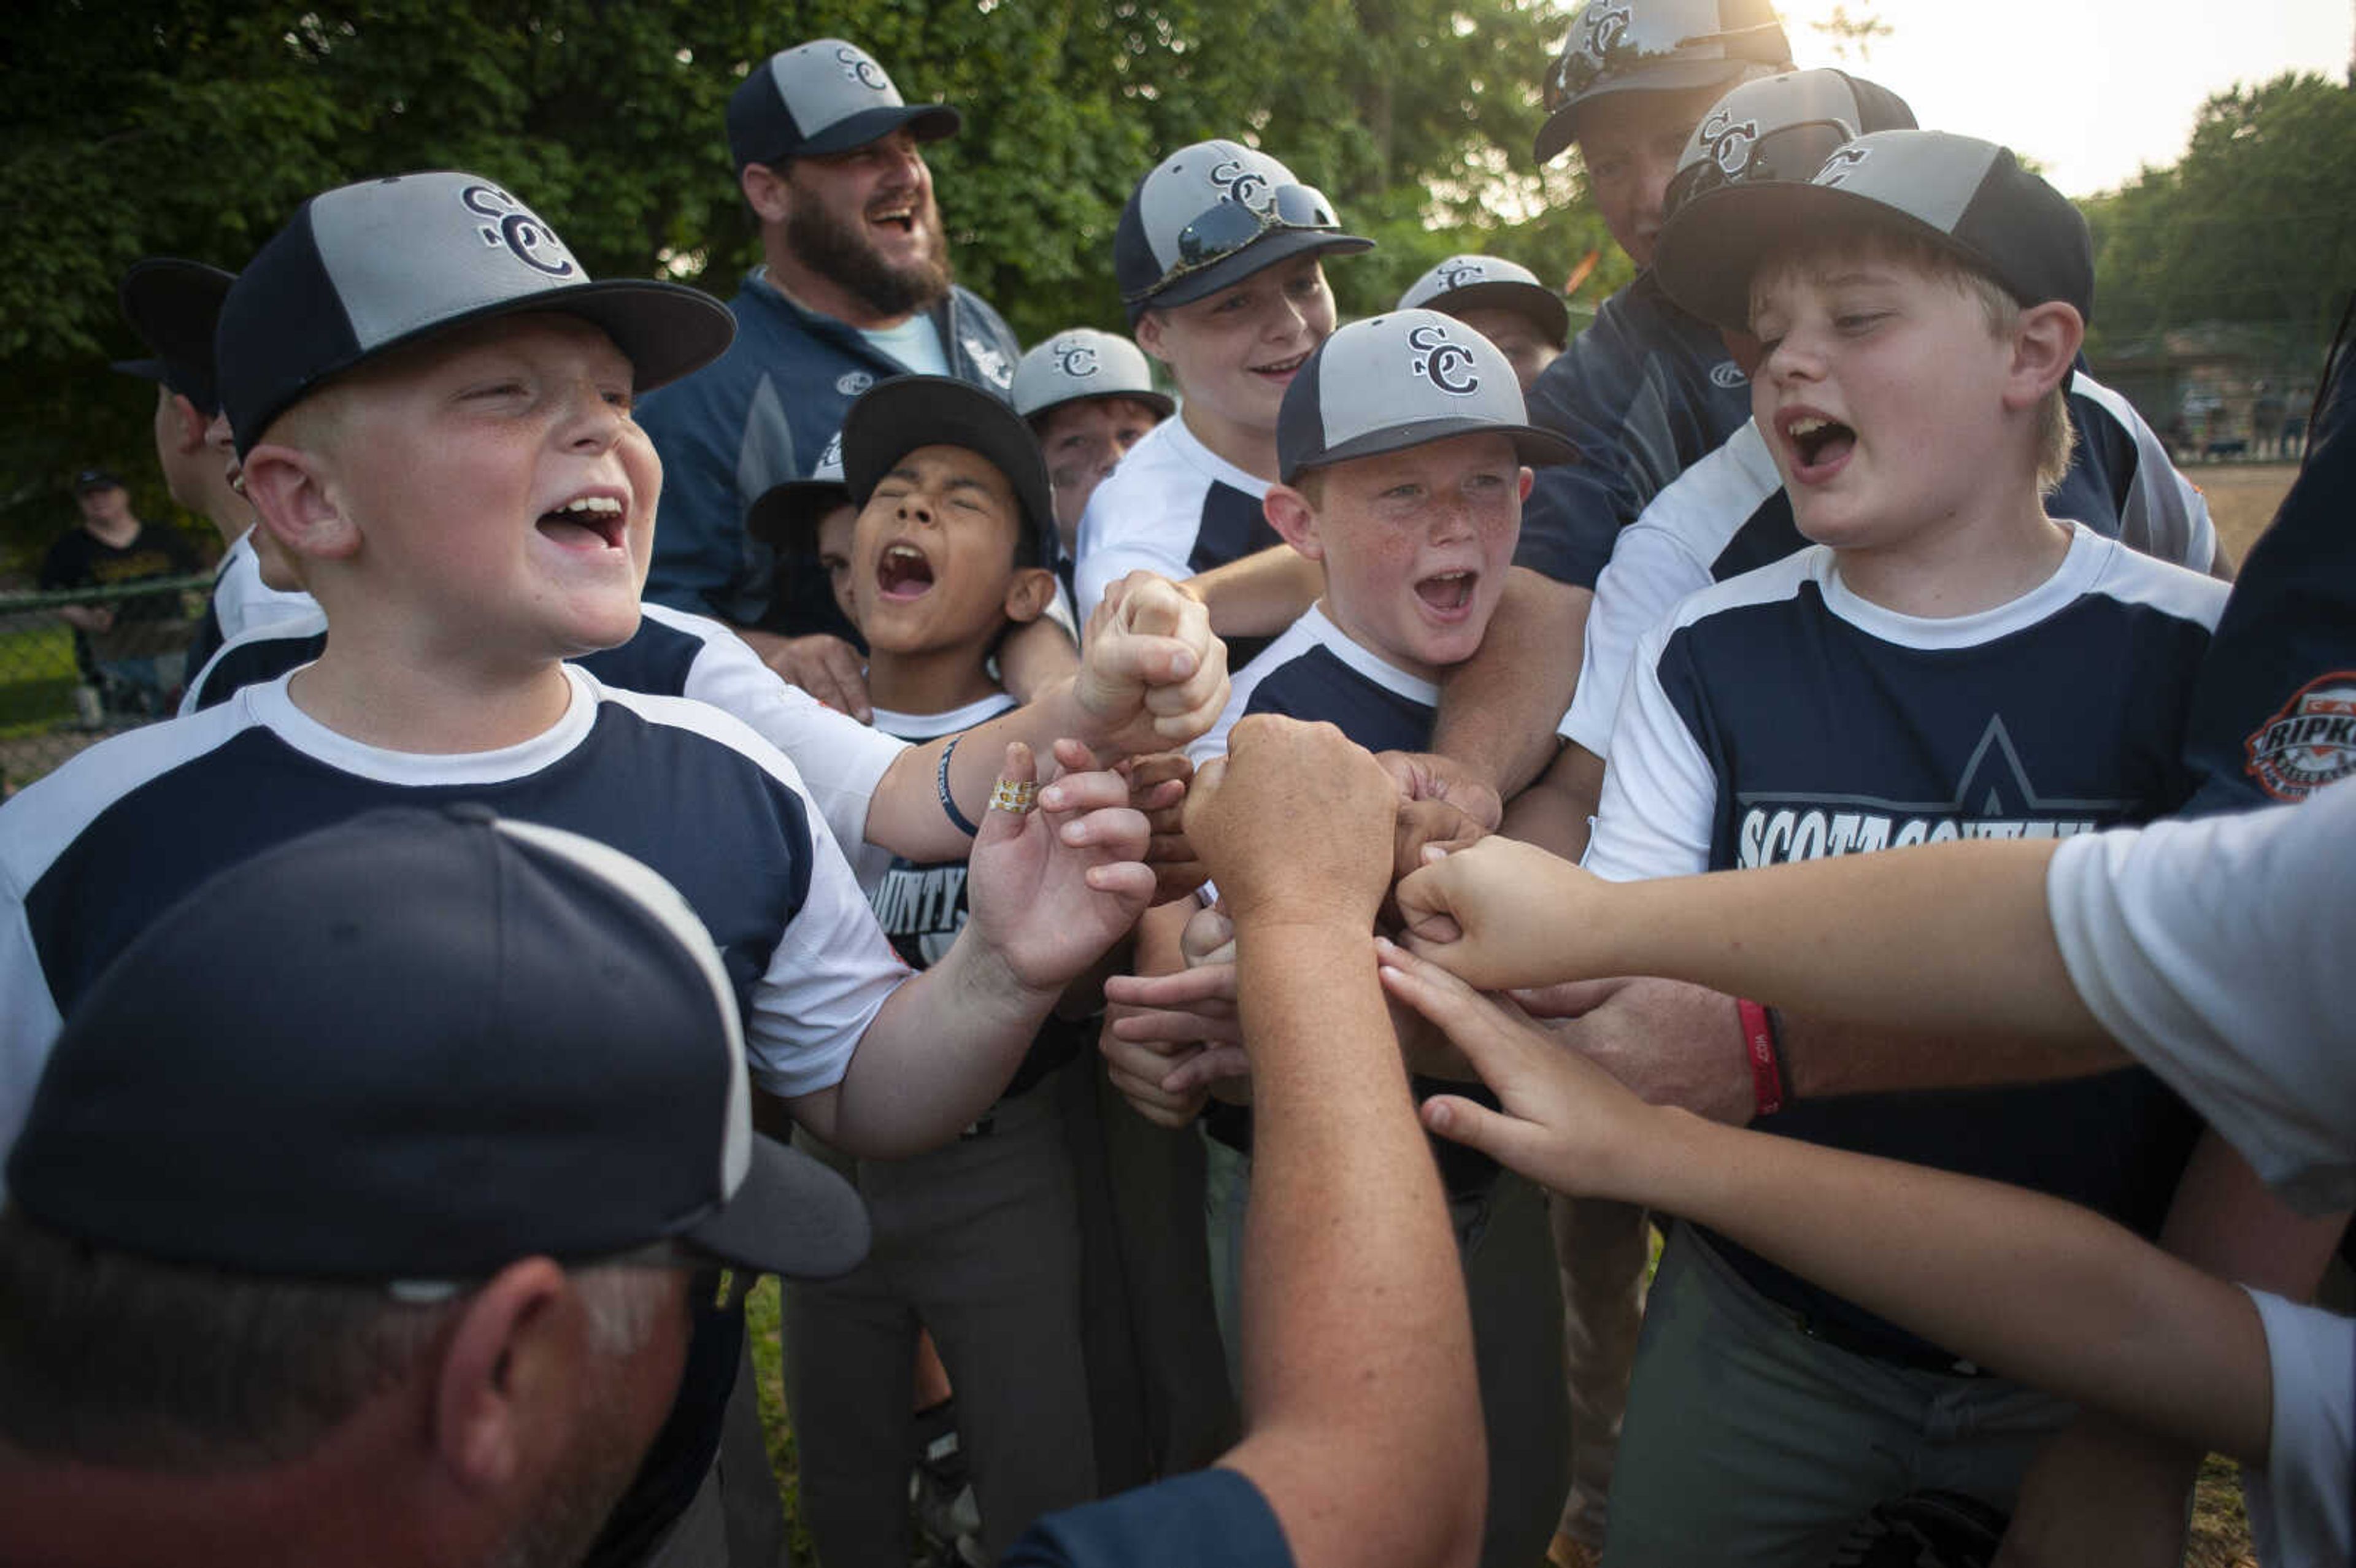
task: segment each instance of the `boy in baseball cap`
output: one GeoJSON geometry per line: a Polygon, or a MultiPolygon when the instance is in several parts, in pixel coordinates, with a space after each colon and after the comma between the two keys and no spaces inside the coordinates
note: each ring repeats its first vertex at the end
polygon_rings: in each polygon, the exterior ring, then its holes
{"type": "MultiPolygon", "coordinates": [[[[615,691],[563,656],[626,642],[635,628],[661,470],[629,412],[636,392],[705,362],[729,341],[727,312],[696,292],[654,282],[593,282],[550,225],[506,189],[466,173],[431,173],[345,187],[313,198],[250,262],[222,305],[218,378],[260,521],[296,557],[330,626],[319,660],[203,713],[91,752],[8,803],[0,830],[17,937],[6,943],[0,1136],[11,1134],[59,1018],[152,914],[215,868],[371,805],[477,797],[521,820],[582,831],[646,861],[679,887],[721,944],[745,1013],[754,1081],[834,1142],[856,1153],[904,1153],[953,1136],[998,1094],[1063,986],[1126,929],[1150,892],[1142,821],[1125,810],[1090,816],[1067,845],[1019,789],[983,823],[975,849],[972,933],[931,971],[912,979],[890,950],[792,765],[747,729],[700,704],[615,691]],[[185,831],[200,808],[209,831],[185,831]]],[[[698,1344],[669,1442],[608,1545],[659,1530],[688,1505],[709,1466],[742,1337],[732,1317],[698,1344]]],[[[1012,784],[1033,782],[1028,749],[1008,749],[1012,784]]]]}
{"type": "MultiPolygon", "coordinates": [[[[2186,697],[2225,589],[2046,513],[2041,494],[2066,465],[2069,427],[2060,407],[2094,283],[2088,232],[2076,209],[2000,146],[1945,133],[1900,130],[1865,135],[1837,149],[1811,182],[1749,181],[1696,195],[1668,221],[1655,263],[1662,286],[1697,317],[1760,338],[1751,408],[1811,549],[1704,589],[1641,638],[1617,715],[1587,868],[1623,881],[1966,837],[2052,838],[2171,812],[2190,788],[2178,756],[2186,697]]],[[[1678,1223],[1653,1285],[1612,1488],[1606,1561],[1823,1561],[1861,1515],[1913,1490],[1948,1490],[2004,1513],[2033,1454],[2073,1413],[1706,1231],[1678,1223]],[[1742,1435],[1784,1433],[1772,1455],[1742,1435]]],[[[1702,992],[1741,1019],[1762,1130],[2038,1188],[2156,1233],[2199,1126],[2151,1074],[2132,1069],[2060,1084],[1795,1099],[1763,1009],[1702,992]]]]}
{"type": "Polygon", "coordinates": [[[1569,309],[1560,294],[1546,288],[1527,268],[1502,258],[1461,253],[1431,267],[1402,293],[1396,308],[1439,310],[1465,322],[1505,353],[1526,395],[1537,377],[1566,348],[1569,341],[1569,309]]]}
{"type": "MultiPolygon", "coordinates": [[[[1341,327],[1307,360],[1285,395],[1278,433],[1281,478],[1267,496],[1267,516],[1291,549],[1323,570],[1324,592],[1239,678],[1221,723],[1190,751],[1199,763],[1221,753],[1235,720],[1258,711],[1332,722],[1369,752],[1427,750],[1442,677],[1477,652],[1503,589],[1534,464],[1569,461],[1568,443],[1528,424],[1518,383],[1502,351],[1462,322],[1431,310],[1403,310],[1341,327]]],[[[1485,1160],[1446,1151],[1440,1159],[1462,1250],[1488,1431],[1489,1504],[1483,1562],[1511,1564],[1541,1559],[1556,1525],[1563,1492],[1568,1421],[1561,1373],[1560,1304],[1542,1193],[1485,1160]]],[[[1183,1062],[1150,1044],[1128,1040],[1117,1025],[1107,1048],[1118,1081],[1144,1115],[1167,1119],[1202,1108],[1212,1072],[1241,1069],[1240,1052],[1207,1052],[1183,1062]]],[[[1190,912],[1183,903],[1151,912],[1139,932],[1139,974],[1174,973],[1190,912]]],[[[1248,1111],[1220,1103],[1206,1120],[1217,1164],[1243,1168],[1250,1147],[1248,1111]]],[[[1241,1214],[1215,1203],[1211,1222],[1214,1259],[1237,1255],[1241,1214]]],[[[1444,1079],[1418,1073],[1419,1096],[1441,1091],[1444,1079]]],[[[1151,991],[1116,998],[1154,1005],[1151,991]]]]}
{"type": "Polygon", "coordinates": [[[388,1554],[470,1563],[577,1560],[639,1462],[677,1389],[691,1318],[708,1313],[718,1265],[804,1276],[840,1275],[864,1255],[869,1230],[858,1199],[830,1170],[753,1132],[743,1031],[723,959],[682,897],[644,865],[590,839],[462,806],[379,810],[294,839],[223,870],[148,927],[72,1012],[8,1163],[9,1199],[1,1217],[0,1425],[12,1457],[0,1482],[16,1552],[55,1563],[346,1557],[355,1531],[388,1554]],[[508,1556],[530,1541],[550,1555],[508,1556]]]}
{"type": "Polygon", "coordinates": [[[1080,519],[1097,486],[1139,441],[1175,410],[1174,401],[1154,387],[1150,362],[1132,341],[1088,327],[1075,327],[1054,335],[1027,352],[1018,365],[1011,391],[1015,409],[1029,422],[1045,459],[1054,489],[1061,572],[1068,587],[1080,519]]]}

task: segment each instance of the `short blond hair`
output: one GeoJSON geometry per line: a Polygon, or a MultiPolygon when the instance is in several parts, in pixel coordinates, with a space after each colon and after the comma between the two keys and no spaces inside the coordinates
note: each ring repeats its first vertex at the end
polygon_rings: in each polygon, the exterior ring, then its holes
{"type": "MultiPolygon", "coordinates": [[[[1959,252],[1922,236],[1869,221],[1833,224],[1790,246],[1768,253],[1754,272],[1751,288],[1754,312],[1760,282],[1776,271],[1799,270],[1833,256],[1879,260],[1909,269],[1956,290],[1979,304],[1991,336],[2002,339],[2017,330],[2024,307],[2004,284],[1959,252]]],[[[2066,373],[2034,410],[2036,482],[2041,496],[2054,492],[2070,469],[2076,441],[2066,401],[2071,378],[2066,373]]]]}

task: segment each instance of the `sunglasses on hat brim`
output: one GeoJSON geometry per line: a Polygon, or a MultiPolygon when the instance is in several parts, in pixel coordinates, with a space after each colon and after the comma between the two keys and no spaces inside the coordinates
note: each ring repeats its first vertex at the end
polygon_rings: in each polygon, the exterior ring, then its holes
{"type": "Polygon", "coordinates": [[[1181,229],[1175,244],[1179,258],[1151,286],[1124,295],[1124,304],[1141,304],[1181,279],[1224,261],[1270,233],[1291,230],[1339,232],[1339,221],[1330,202],[1317,189],[1301,184],[1277,187],[1264,209],[1227,197],[1206,208],[1181,229]]]}
{"type": "Polygon", "coordinates": [[[1856,131],[1838,121],[1809,121],[1778,128],[1757,137],[1750,145],[1743,162],[1734,171],[1728,170],[1714,150],[1675,174],[1665,189],[1663,213],[1675,214],[1691,200],[1709,191],[1730,186],[1771,181],[1810,182],[1834,151],[1856,138],[1856,131]]]}

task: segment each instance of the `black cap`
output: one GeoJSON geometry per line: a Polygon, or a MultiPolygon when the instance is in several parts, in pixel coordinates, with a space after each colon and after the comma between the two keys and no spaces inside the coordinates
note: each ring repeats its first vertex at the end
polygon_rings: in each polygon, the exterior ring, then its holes
{"type": "Polygon", "coordinates": [[[1788,41],[1769,0],[1590,0],[1573,15],[1563,48],[1545,78],[1544,101],[1549,116],[1534,141],[1534,156],[1541,165],[1559,155],[1577,138],[1580,113],[1597,100],[1632,91],[1682,91],[1733,82],[1756,69],[1786,69],[1792,62],[1788,41]]]}
{"type": "Polygon", "coordinates": [[[198,262],[168,257],[150,257],[134,262],[118,282],[118,300],[123,315],[155,357],[113,362],[112,368],[164,384],[210,417],[220,406],[214,374],[214,334],[221,304],[234,279],[233,273],[198,262]]]}
{"type": "Polygon", "coordinates": [[[1283,163],[1233,141],[1214,140],[1191,144],[1166,157],[1141,180],[1125,205],[1115,235],[1116,277],[1132,325],[1146,309],[1181,304],[1207,296],[1275,263],[1306,252],[1355,252],[1372,249],[1374,241],[1340,231],[1338,218],[1320,192],[1301,184],[1283,163]]]}
{"type": "Polygon", "coordinates": [[[1039,565],[1054,563],[1058,543],[1049,475],[1036,439],[1026,421],[1001,398],[961,379],[931,376],[902,376],[877,382],[851,405],[841,435],[843,473],[853,503],[863,507],[876,485],[909,453],[927,445],[948,445],[975,451],[1005,476],[1033,533],[1039,565]]]}
{"type": "Polygon", "coordinates": [[[112,488],[124,488],[122,479],[109,470],[93,466],[78,471],[71,483],[72,492],[78,496],[112,488]]]}
{"type": "Polygon", "coordinates": [[[918,141],[938,140],[955,133],[962,124],[958,111],[938,102],[908,106],[883,69],[866,52],[840,39],[823,37],[777,53],[753,69],[731,95],[725,118],[732,161],[739,171],[751,164],[781,164],[800,155],[824,156],[863,147],[906,124],[918,141]]]}
{"type": "Polygon", "coordinates": [[[380,810],[290,841],[224,870],[155,920],[98,979],[59,1033],[6,1168],[11,1201],[48,1230],[135,1255],[254,1275],[427,1282],[479,1279],[529,1254],[585,1263],[673,1238],[745,1267],[810,1278],[844,1273],[864,1256],[869,1230],[859,1197],[830,1169],[752,1131],[746,1064],[733,989],[712,943],[681,897],[646,866],[594,840],[461,806],[380,810]]]}
{"type": "Polygon", "coordinates": [[[1411,308],[1346,325],[1321,343],[1287,389],[1280,411],[1278,433],[1280,480],[1290,485],[1303,471],[1466,434],[1496,433],[1511,439],[1520,462],[1535,465],[1569,462],[1577,453],[1567,439],[1530,425],[1518,379],[1501,350],[1467,324],[1435,311],[1411,308]]]}
{"type": "Polygon", "coordinates": [[[850,489],[843,477],[841,435],[839,431],[829,442],[808,478],[783,482],[764,492],[747,511],[746,529],[755,538],[782,550],[815,551],[818,524],[835,507],[851,504],[850,489]]]}
{"type": "Polygon", "coordinates": [[[1812,179],[1834,150],[1858,135],[1917,126],[1912,109],[1890,91],[1835,69],[1793,71],[1741,83],[1717,101],[1696,126],[1665,191],[1665,212],[1673,215],[1696,196],[1725,185],[1771,179],[1803,182],[1812,179]]]}
{"type": "Polygon", "coordinates": [[[1440,262],[1417,279],[1401,295],[1397,309],[1433,309],[1454,316],[1468,309],[1500,308],[1527,318],[1547,340],[1560,348],[1569,342],[1569,310],[1561,294],[1544,286],[1530,270],[1505,259],[1462,253],[1440,262]]]}
{"type": "Polygon", "coordinates": [[[2094,283],[2091,238],[2083,215],[2048,182],[2021,167],[2009,149],[1973,138],[1940,132],[1897,130],[1865,135],[1836,150],[1811,181],[1756,180],[1708,191],[1691,199],[1665,224],[1655,251],[1655,272],[1670,296],[1690,313],[1722,327],[1748,330],[1751,278],[1764,255],[1837,224],[1862,220],[1929,240],[1994,279],[2024,306],[2061,300],[2091,320],[2094,283]]]}
{"type": "Polygon", "coordinates": [[[647,280],[593,281],[549,225],[498,184],[460,172],[432,172],[351,184],[313,197],[260,251],[227,292],[216,336],[216,374],[240,456],[245,455],[273,420],[332,376],[444,328],[524,311],[580,316],[605,331],[634,367],[634,386],[643,393],[716,359],[734,335],[734,318],[720,303],[690,287],[647,280]]]}

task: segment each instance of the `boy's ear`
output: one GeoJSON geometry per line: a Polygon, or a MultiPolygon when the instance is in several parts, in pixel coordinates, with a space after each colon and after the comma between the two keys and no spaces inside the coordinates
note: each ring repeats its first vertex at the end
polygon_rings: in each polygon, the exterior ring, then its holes
{"type": "Polygon", "coordinates": [[[1154,358],[1168,364],[1170,357],[1163,343],[1163,315],[1159,310],[1148,309],[1140,315],[1131,334],[1140,347],[1154,358]]]}
{"type": "Polygon", "coordinates": [[[210,417],[198,410],[189,398],[182,393],[168,393],[172,406],[174,440],[177,450],[184,455],[192,455],[203,450],[210,417]]]}
{"type": "Polygon", "coordinates": [[[344,510],[330,484],[327,464],[317,453],[265,441],[254,446],[241,463],[245,492],[262,528],[295,560],[347,558],[358,549],[360,540],[359,529],[344,510]]]}
{"type": "Polygon", "coordinates": [[[1322,560],[1323,552],[1314,508],[1302,493],[1286,485],[1271,485],[1262,505],[1267,520],[1294,550],[1310,560],[1322,560]]]}
{"type": "Polygon", "coordinates": [[[1009,620],[1018,624],[1026,624],[1039,618],[1054,599],[1058,581],[1054,572],[1043,568],[1016,569],[1009,581],[1003,603],[1004,613],[1009,620]]]}
{"type": "Polygon", "coordinates": [[[782,223],[789,212],[791,197],[783,172],[765,165],[747,164],[740,173],[740,187],[747,202],[761,219],[770,223],[782,223]]]}
{"type": "Polygon", "coordinates": [[[1518,468],[1518,499],[1522,502],[1526,502],[1534,486],[1534,471],[1528,466],[1525,465],[1518,468]]]}
{"type": "Polygon", "coordinates": [[[2018,410],[2032,408],[2069,377],[2084,336],[2084,323],[2076,308],[2063,302],[2052,301],[2022,310],[2013,336],[2013,357],[2006,397],[2007,407],[2018,410]]]}

